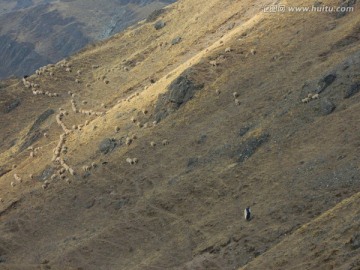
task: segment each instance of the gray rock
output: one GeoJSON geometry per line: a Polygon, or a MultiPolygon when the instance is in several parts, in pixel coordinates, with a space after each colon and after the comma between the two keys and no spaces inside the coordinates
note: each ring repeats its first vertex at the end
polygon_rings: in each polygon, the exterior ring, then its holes
{"type": "Polygon", "coordinates": [[[206,134],[202,134],[204,135],[201,135],[199,139],[196,140],[196,143],[199,144],[204,144],[205,143],[207,139],[207,135],[206,134]]]}
{"type": "Polygon", "coordinates": [[[320,93],[322,92],[335,81],[336,77],[336,75],[334,74],[330,74],[324,77],[319,81],[318,86],[316,90],[316,93],[320,93]]]}
{"type": "Polygon", "coordinates": [[[21,146],[19,150],[19,152],[23,151],[31,145],[42,137],[42,133],[40,129],[42,123],[46,121],[48,117],[49,117],[56,112],[52,109],[49,109],[44,112],[37,118],[27,134],[24,140],[24,142],[21,146]]]}
{"type": "Polygon", "coordinates": [[[350,245],[351,249],[356,250],[354,249],[359,249],[360,247],[360,234],[356,234],[356,235],[352,237],[349,243],[350,243],[350,245]]]}
{"type": "Polygon", "coordinates": [[[250,129],[250,127],[248,126],[244,126],[246,127],[242,127],[239,131],[239,133],[238,133],[240,137],[244,136],[250,129]]]}
{"type": "Polygon", "coordinates": [[[172,45],[175,45],[181,42],[182,38],[181,37],[178,37],[174,38],[171,42],[172,45]]]}
{"type": "Polygon", "coordinates": [[[199,158],[195,157],[191,157],[193,158],[189,158],[187,164],[188,169],[190,169],[190,170],[194,168],[199,162],[199,158]]]}
{"type": "Polygon", "coordinates": [[[128,204],[129,202],[129,198],[124,198],[117,200],[114,204],[114,209],[117,210],[121,209],[122,208],[128,204]]]}
{"type": "Polygon", "coordinates": [[[345,90],[344,96],[345,100],[347,98],[349,98],[356,94],[360,91],[360,82],[355,82],[357,83],[352,84],[350,87],[345,90]]]}
{"type": "Polygon", "coordinates": [[[47,166],[43,171],[39,177],[38,179],[41,181],[44,181],[50,179],[51,175],[54,174],[55,171],[53,170],[55,169],[49,166],[47,166]]]}
{"type": "Polygon", "coordinates": [[[241,144],[240,146],[236,152],[236,158],[239,163],[243,162],[249,158],[255,153],[257,149],[269,140],[270,135],[268,134],[262,134],[262,135],[256,138],[250,138],[241,144]]]}
{"type": "Polygon", "coordinates": [[[115,148],[117,144],[115,140],[111,138],[107,138],[100,142],[99,147],[99,151],[104,154],[108,154],[110,152],[115,148]]]}
{"type": "MultiPolygon", "coordinates": [[[[356,0],[346,0],[344,2],[343,0],[343,4],[342,2],[340,6],[342,8],[352,7],[356,4],[356,0]]],[[[344,11],[340,11],[336,13],[336,17],[337,19],[342,17],[348,14],[344,11]]]]}
{"type": "Polygon", "coordinates": [[[160,20],[158,21],[154,24],[154,28],[157,30],[159,30],[165,27],[166,23],[164,21],[160,20]]]}
{"type": "Polygon", "coordinates": [[[154,21],[165,12],[165,9],[159,9],[155,10],[147,17],[146,22],[152,22],[154,21]]]}
{"type": "Polygon", "coordinates": [[[5,104],[4,113],[9,113],[19,106],[21,103],[22,102],[18,99],[16,99],[9,102],[10,103],[5,104]]]}
{"type": "Polygon", "coordinates": [[[193,83],[185,76],[179,76],[176,80],[171,83],[169,87],[169,99],[170,101],[179,105],[186,102],[192,98],[194,93],[195,87],[193,83]]]}
{"type": "Polygon", "coordinates": [[[325,116],[330,114],[336,109],[336,105],[330,100],[327,98],[323,98],[320,102],[320,114],[325,116]]]}
{"type": "Polygon", "coordinates": [[[155,109],[155,120],[159,122],[167,117],[171,113],[177,110],[181,106],[191,99],[194,96],[195,92],[203,88],[204,84],[197,84],[193,82],[190,78],[190,74],[191,72],[187,70],[171,83],[168,88],[167,92],[159,96],[155,109]]]}

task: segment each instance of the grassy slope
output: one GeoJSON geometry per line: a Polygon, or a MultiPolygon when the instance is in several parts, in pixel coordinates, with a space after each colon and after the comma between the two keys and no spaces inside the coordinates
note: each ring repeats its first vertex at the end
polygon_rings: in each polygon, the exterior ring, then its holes
{"type": "MultiPolygon", "coordinates": [[[[7,168],[17,162],[18,168],[1,177],[0,188],[2,203],[1,226],[0,251],[6,258],[10,268],[14,265],[38,264],[46,258],[53,267],[82,267],[86,269],[232,269],[249,263],[246,269],[261,269],[270,265],[286,269],[299,267],[300,258],[290,260],[282,256],[274,261],[272,254],[288,249],[296,243],[300,253],[311,259],[317,249],[307,251],[308,238],[323,226],[332,226],[338,237],[346,225],[339,218],[356,205],[360,184],[356,175],[358,130],[356,115],[359,109],[358,96],[348,100],[337,99],[338,110],[326,117],[315,114],[309,105],[301,104],[303,83],[319,78],[358,49],[356,42],[341,49],[331,49],[332,45],[355,31],[360,18],[356,12],[338,20],[327,14],[262,14],[259,7],[244,1],[213,1],[182,1],[174,5],[164,18],[168,25],[158,33],[147,23],[117,36],[72,58],[73,70],[82,69],[81,85],[74,82],[76,76],[56,67],[54,72],[57,81],[48,77],[32,78],[44,88],[61,93],[61,98],[34,97],[16,84],[5,90],[8,95],[20,96],[23,102],[20,107],[8,114],[1,114],[3,144],[0,158],[2,167],[7,168]],[[31,161],[27,153],[16,153],[19,143],[8,149],[10,141],[25,134],[38,115],[46,109],[64,107],[70,111],[69,90],[77,94],[76,100],[87,100],[89,109],[103,110],[100,103],[108,104],[106,116],[95,118],[70,114],[65,120],[67,126],[90,119],[92,123],[81,132],[74,132],[68,141],[68,161],[78,172],[70,186],[60,180],[54,181],[46,191],[42,190],[39,175],[47,167],[61,131],[52,116],[41,128],[48,129],[50,139],[43,138],[35,144],[43,146],[41,155],[31,161]],[[205,87],[193,99],[155,127],[140,130],[129,119],[136,115],[142,122],[153,121],[153,107],[159,94],[165,91],[168,84],[191,65],[196,81],[205,82],[205,87]],[[243,163],[237,164],[233,154],[248,139],[255,138],[264,133],[270,134],[270,140],[256,151],[255,155],[243,163]],[[135,133],[138,137],[130,147],[122,146],[106,156],[97,153],[97,146],[102,139],[108,137],[120,138],[135,133]],[[81,166],[93,162],[110,162],[99,167],[87,178],[82,177],[81,166]],[[218,67],[211,67],[208,62],[224,52],[229,45],[234,49],[218,67]],[[253,206],[254,218],[249,224],[243,221],[242,210],[247,205],[253,206]],[[15,172],[25,177],[26,182],[11,189],[9,184],[15,172]],[[158,46],[162,42],[170,42],[175,36],[183,36],[183,41],[175,46],[158,46]],[[122,69],[124,59],[140,63],[127,72],[122,69]],[[130,166],[124,161],[127,156],[139,158],[139,165],[130,166]],[[135,92],[142,93],[130,102],[120,101],[135,92]],[[252,127],[242,139],[237,132],[245,126],[252,127]],[[242,106],[234,105],[232,94],[236,90],[242,106]],[[106,75],[110,82],[107,86],[96,78],[106,75]],[[328,217],[347,208],[337,219],[328,217]],[[233,30],[225,30],[233,21],[237,24],[233,30]],[[36,180],[26,180],[29,173],[36,175],[36,180]],[[171,141],[167,147],[159,143],[164,139],[171,141]],[[146,107],[150,113],[145,116],[139,112],[146,107]],[[157,141],[157,147],[151,149],[149,141],[157,141]],[[338,26],[330,31],[325,30],[335,22],[338,26]],[[203,144],[198,142],[202,135],[208,136],[203,144]],[[188,166],[190,158],[197,161],[193,167],[188,166]],[[100,69],[90,69],[92,64],[101,64],[100,69]],[[158,81],[144,90],[150,83],[150,77],[158,81]],[[253,47],[258,52],[254,55],[248,54],[253,47]],[[120,127],[120,133],[113,132],[115,125],[120,127]],[[218,97],[214,89],[221,89],[218,97]],[[354,181],[346,181],[354,174],[354,181]],[[225,45],[218,43],[221,37],[225,45]],[[93,125],[99,126],[94,132],[93,125]]],[[[343,253],[347,246],[343,244],[333,256],[334,260],[315,261],[306,269],[316,269],[318,263],[329,267],[337,263],[339,267],[355,258],[355,253],[343,253]]],[[[326,247],[325,235],[317,239],[326,247]]],[[[324,256],[333,250],[330,244],[324,256]]]]}

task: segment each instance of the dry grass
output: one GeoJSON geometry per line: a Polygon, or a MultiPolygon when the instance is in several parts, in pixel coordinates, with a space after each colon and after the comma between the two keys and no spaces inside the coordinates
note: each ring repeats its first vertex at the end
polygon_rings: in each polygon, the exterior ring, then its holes
{"type": "Polygon", "coordinates": [[[320,78],[329,69],[340,63],[359,48],[356,43],[336,51],[331,46],[353,31],[360,19],[356,12],[336,21],[339,26],[330,32],[323,28],[335,19],[327,14],[263,14],[248,1],[183,1],[177,2],[163,18],[168,24],[158,32],[149,24],[141,25],[71,58],[73,72],[68,74],[60,66],[54,69],[56,81],[51,77],[30,78],[43,88],[62,94],[56,99],[33,96],[19,84],[5,89],[4,100],[11,95],[21,96],[22,104],[10,114],[1,114],[1,168],[9,169],[15,162],[19,167],[0,177],[0,197],[5,201],[0,204],[0,250],[10,265],[37,264],[46,259],[53,268],[82,267],[86,269],[232,269],[244,266],[249,269],[315,269],[321,265],[341,268],[356,260],[356,253],[347,252],[346,243],[357,224],[350,225],[346,238],[339,240],[346,227],[358,214],[355,208],[360,188],[357,176],[348,181],[356,171],[359,128],[357,118],[359,108],[356,97],[352,100],[337,100],[339,110],[327,116],[318,116],[299,100],[304,82],[320,78]],[[63,120],[69,127],[91,121],[82,131],[74,131],[65,142],[69,152],[64,156],[77,173],[68,184],[61,180],[52,181],[46,190],[42,190],[40,174],[54,166],[50,160],[61,131],[53,116],[41,125],[40,130],[47,130],[49,138],[41,137],[35,144],[43,147],[40,155],[30,160],[27,151],[17,152],[26,133],[38,115],[50,107],[56,111],[59,106],[70,112],[63,120]],[[141,129],[129,120],[134,116],[142,123],[152,123],[158,95],[164,93],[171,82],[189,67],[192,71],[192,77],[205,85],[189,102],[155,126],[141,129]],[[254,154],[243,162],[237,162],[239,151],[264,134],[270,134],[269,141],[256,148],[254,154]],[[78,106],[97,111],[107,111],[104,116],[88,116],[71,113],[69,91],[75,93],[78,106]],[[105,138],[114,138],[119,146],[106,155],[98,153],[98,145],[105,138]],[[209,60],[220,57],[226,47],[233,49],[218,67],[209,66],[209,60]],[[245,206],[251,206],[255,218],[245,223],[242,213],[245,206]],[[159,42],[168,42],[180,35],[184,41],[174,46],[158,47],[159,42]],[[15,172],[24,178],[24,183],[11,189],[10,183],[15,172]],[[100,164],[86,175],[80,168],[93,162],[100,164]],[[137,138],[128,146],[119,144],[134,133],[137,138]],[[135,165],[126,164],[126,157],[136,157],[140,161],[135,165]],[[82,69],[81,84],[74,83],[77,69],[82,69]],[[232,94],[238,92],[241,105],[236,107],[232,94]],[[305,248],[314,240],[318,241],[316,249],[305,248]],[[245,127],[250,129],[241,137],[238,132],[245,127]],[[330,49],[326,59],[318,55],[330,49]],[[105,75],[110,84],[97,79],[105,75]],[[231,30],[225,30],[233,21],[236,26],[231,30]],[[321,247],[325,252],[314,260],[321,247]],[[163,146],[160,141],[169,140],[169,145],[163,146]],[[35,175],[34,181],[26,177],[31,173],[35,175]],[[300,265],[301,258],[306,258],[306,265],[300,265]],[[122,69],[127,61],[130,71],[122,69]],[[149,146],[151,141],[158,142],[156,147],[149,146]],[[257,53],[253,55],[249,52],[255,47],[257,53]],[[101,65],[96,70],[91,67],[95,64],[101,65]],[[143,108],[149,109],[147,114],[142,113],[143,108]],[[17,137],[13,147],[8,145],[17,137]],[[153,85],[149,78],[157,78],[153,85]],[[123,100],[135,94],[130,101],[123,100]]]}

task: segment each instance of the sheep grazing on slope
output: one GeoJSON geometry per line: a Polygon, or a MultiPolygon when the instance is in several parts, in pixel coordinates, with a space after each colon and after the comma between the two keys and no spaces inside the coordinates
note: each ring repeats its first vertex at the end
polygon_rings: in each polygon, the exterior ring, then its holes
{"type": "Polygon", "coordinates": [[[127,137],[125,141],[125,144],[129,146],[132,142],[132,139],[128,137],[127,137]]]}
{"type": "Polygon", "coordinates": [[[89,171],[90,171],[92,167],[87,165],[85,165],[82,167],[83,171],[86,171],[84,172],[89,171]]]}
{"type": "Polygon", "coordinates": [[[164,145],[164,146],[169,144],[169,141],[165,139],[162,141],[162,145],[164,145]]]}
{"type": "Polygon", "coordinates": [[[313,94],[311,98],[314,99],[319,99],[319,94],[314,94],[314,96],[313,94]]]}
{"type": "Polygon", "coordinates": [[[22,182],[22,178],[16,174],[14,174],[14,178],[17,182],[21,183],[22,182]]]}
{"type": "Polygon", "coordinates": [[[239,100],[237,99],[235,99],[235,104],[238,106],[241,104],[239,100]]]}
{"type": "Polygon", "coordinates": [[[133,163],[134,165],[133,161],[134,160],[130,158],[126,158],[126,162],[132,165],[133,163]]]}
{"type": "Polygon", "coordinates": [[[232,51],[231,47],[228,47],[225,49],[225,53],[228,53],[232,51]]]}
{"type": "Polygon", "coordinates": [[[43,182],[45,183],[42,185],[43,190],[44,189],[47,189],[49,185],[50,184],[48,180],[47,180],[43,182]]]}
{"type": "Polygon", "coordinates": [[[221,93],[219,89],[216,89],[215,92],[217,95],[221,95],[219,94],[221,93]]]}
{"type": "Polygon", "coordinates": [[[310,102],[310,98],[307,97],[301,100],[303,102],[301,103],[306,103],[310,102]]]}
{"type": "Polygon", "coordinates": [[[209,62],[210,64],[211,65],[216,67],[218,64],[216,60],[211,61],[209,62]]]}
{"type": "Polygon", "coordinates": [[[157,146],[156,145],[156,143],[152,141],[151,143],[150,141],[150,145],[153,147],[157,146]]]}
{"type": "Polygon", "coordinates": [[[236,98],[240,95],[236,92],[233,92],[233,97],[236,98]]]}
{"type": "Polygon", "coordinates": [[[70,169],[68,170],[71,175],[74,176],[76,174],[74,170],[72,168],[68,168],[70,169]]]}

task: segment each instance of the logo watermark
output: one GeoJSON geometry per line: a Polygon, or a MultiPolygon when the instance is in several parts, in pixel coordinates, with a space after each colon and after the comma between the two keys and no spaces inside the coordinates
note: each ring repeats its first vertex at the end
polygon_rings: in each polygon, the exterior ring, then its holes
{"type": "Polygon", "coordinates": [[[275,5],[271,5],[269,6],[263,7],[263,12],[268,13],[287,13],[285,12],[292,13],[314,12],[337,13],[345,13],[352,12],[356,9],[354,7],[336,6],[295,6],[275,5]]]}

